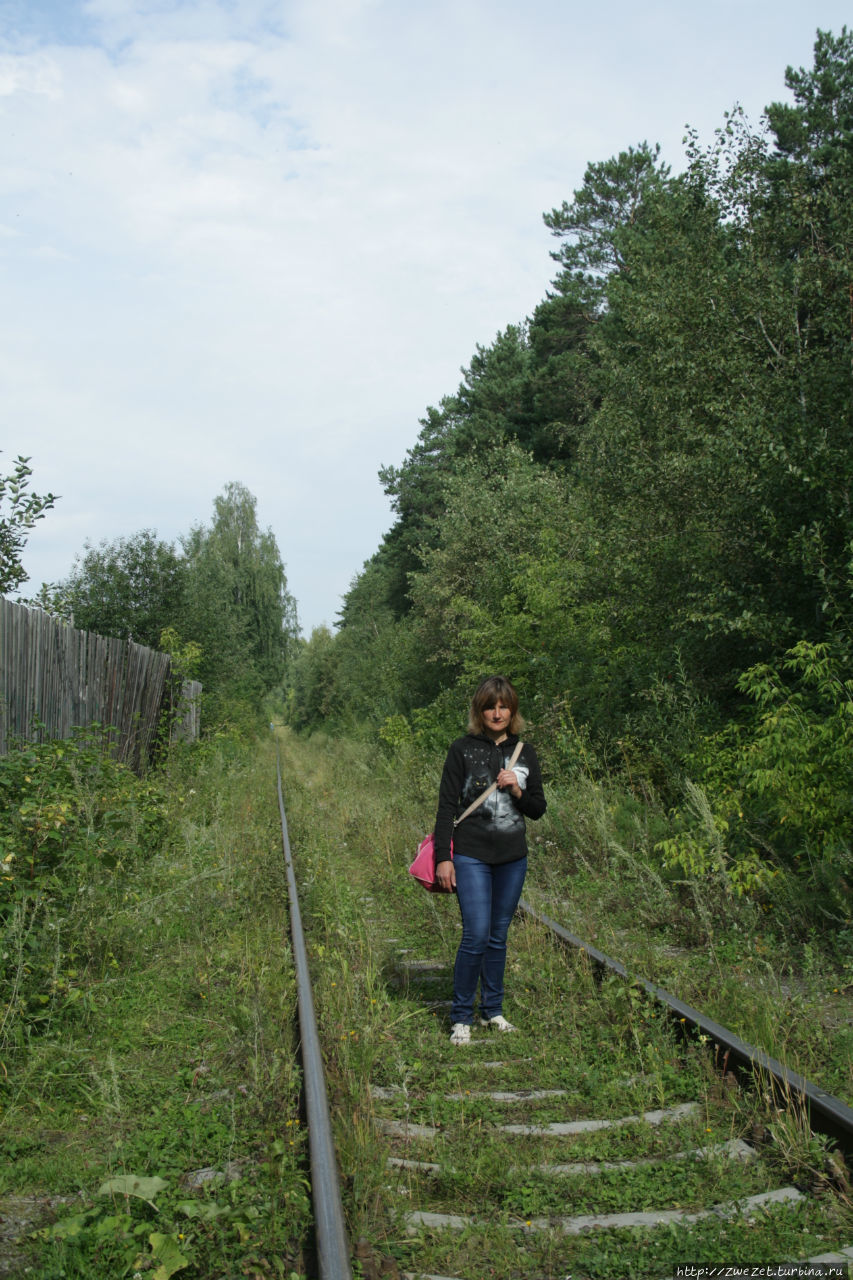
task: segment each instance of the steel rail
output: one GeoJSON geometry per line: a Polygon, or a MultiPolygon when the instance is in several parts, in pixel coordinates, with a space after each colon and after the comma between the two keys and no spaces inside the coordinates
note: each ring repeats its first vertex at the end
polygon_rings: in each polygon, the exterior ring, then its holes
{"type": "Polygon", "coordinates": [[[768,1079],[777,1094],[789,1109],[792,1097],[797,1099],[807,1116],[811,1127],[833,1138],[846,1155],[853,1153],[853,1110],[843,1102],[736,1035],[725,1027],[701,1013],[660,987],[644,979],[632,976],[624,965],[591,946],[523,901],[519,903],[520,910],[551,931],[564,943],[586,954],[597,968],[609,971],[641,987],[681,1025],[706,1036],[723,1051],[722,1062],[725,1071],[731,1067],[768,1079]]]}
{"type": "Polygon", "coordinates": [[[277,786],[289,899],[291,936],[296,973],[305,1101],[309,1139],[312,1201],[314,1209],[315,1236],[320,1280],[352,1280],[351,1251],[346,1230],[320,1044],[314,1007],[311,982],[300,912],[283,798],[280,755],[277,748],[277,786]]]}

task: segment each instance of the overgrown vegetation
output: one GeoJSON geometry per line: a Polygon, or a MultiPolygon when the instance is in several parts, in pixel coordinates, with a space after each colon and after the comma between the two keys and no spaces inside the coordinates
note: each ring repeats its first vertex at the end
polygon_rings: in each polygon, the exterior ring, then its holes
{"type": "MultiPolygon", "coordinates": [[[[0,765],[3,800],[3,1012],[0,1045],[0,1140],[7,1156],[0,1194],[8,1232],[22,1235],[11,1257],[47,1279],[121,1274],[293,1276],[311,1274],[304,1247],[310,1219],[293,1029],[294,999],[271,749],[228,736],[181,750],[141,781],[104,756],[96,734],[12,752],[0,765]]],[[[448,993],[457,922],[456,905],[424,896],[403,871],[434,807],[440,758],[399,743],[393,758],[353,741],[281,736],[285,792],[335,1112],[349,1223],[364,1277],[379,1276],[383,1265],[451,1269],[461,1247],[497,1257],[499,1275],[520,1264],[517,1217],[585,1211],[589,1187],[559,1191],[535,1173],[512,1175],[491,1127],[514,1119],[512,1109],[472,1095],[484,1082],[464,1078],[435,1001],[448,993]],[[381,1167],[389,1142],[374,1130],[374,1118],[396,1113],[367,1094],[367,1083],[404,1090],[409,1119],[450,1126],[445,1092],[462,1093],[463,1133],[443,1140],[444,1181],[428,1188],[440,1207],[492,1214],[490,1232],[411,1240],[399,1215],[406,1206],[381,1167]],[[438,962],[439,974],[407,969],[408,956],[438,962]],[[478,1137],[474,1162],[465,1134],[478,1137]]],[[[734,1248],[737,1257],[803,1256],[845,1236],[846,1212],[823,1145],[775,1112],[770,1097],[742,1098],[733,1117],[700,1047],[683,1063],[656,1012],[634,986],[613,980],[598,988],[583,967],[567,970],[533,929],[518,927],[511,957],[509,1014],[533,1035],[495,1086],[567,1089],[569,1101],[538,1103],[538,1120],[642,1110],[700,1097],[701,1121],[676,1125],[654,1136],[653,1156],[780,1126],[760,1172],[723,1166],[605,1177],[597,1204],[613,1209],[715,1202],[789,1180],[825,1188],[812,1207],[764,1219],[760,1228],[724,1224],[657,1239],[614,1234],[602,1254],[549,1237],[532,1244],[542,1274],[565,1274],[566,1258],[590,1275],[656,1275],[687,1248],[734,1248]]],[[[656,872],[651,850],[671,830],[667,815],[580,771],[572,783],[551,788],[549,812],[536,829],[527,895],[577,933],[722,1020],[834,1093],[852,1099],[850,1027],[845,1015],[853,970],[829,961],[825,944],[791,939],[786,921],[733,894],[723,871],[685,878],[656,872]]],[[[650,1136],[631,1128],[574,1145],[579,1160],[625,1158],[650,1136]]],[[[428,1190],[412,1173],[405,1180],[412,1194],[428,1190]]]]}
{"type": "Polygon", "coordinates": [[[96,734],[19,750],[0,760],[2,985],[0,1016],[0,1140],[5,1154],[0,1182],[0,1256],[5,1274],[36,1274],[44,1280],[150,1274],[286,1276],[304,1273],[302,1251],[310,1218],[299,1110],[299,1074],[294,1041],[295,987],[290,964],[280,838],[275,825],[274,760],[269,750],[228,736],[172,754],[164,766],[141,780],[103,754],[96,734]]]}

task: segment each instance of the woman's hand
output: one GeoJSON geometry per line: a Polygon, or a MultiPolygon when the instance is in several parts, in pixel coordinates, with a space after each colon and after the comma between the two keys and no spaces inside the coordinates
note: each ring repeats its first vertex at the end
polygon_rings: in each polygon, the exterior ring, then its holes
{"type": "Polygon", "coordinates": [[[436,881],[441,888],[446,891],[454,891],[456,884],[455,870],[451,859],[441,861],[436,863],[436,881]]]}
{"type": "Polygon", "coordinates": [[[522,794],[522,790],[518,783],[518,779],[513,771],[506,769],[502,769],[498,774],[497,779],[498,787],[503,790],[509,789],[515,799],[519,799],[522,794]]]}

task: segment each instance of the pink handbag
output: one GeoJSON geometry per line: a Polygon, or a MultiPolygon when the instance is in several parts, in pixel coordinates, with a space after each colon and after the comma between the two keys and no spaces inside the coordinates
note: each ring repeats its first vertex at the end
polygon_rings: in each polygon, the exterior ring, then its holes
{"type": "MultiPolygon", "coordinates": [[[[434,833],[430,833],[420,842],[416,857],[409,867],[409,872],[427,891],[440,893],[453,891],[444,889],[436,882],[436,863],[434,839],[434,833]]],[[[467,817],[498,788],[495,780],[454,822],[454,827],[467,817]]],[[[518,759],[524,744],[519,740],[507,768],[511,769],[518,759]]],[[[450,857],[453,858],[453,846],[451,840],[450,857]]]]}
{"type": "MultiPolygon", "coordinates": [[[[409,868],[409,872],[428,892],[451,892],[442,888],[436,880],[436,862],[434,840],[434,836],[431,832],[419,843],[417,855],[409,868]]],[[[452,842],[449,856],[453,856],[452,842]]]]}

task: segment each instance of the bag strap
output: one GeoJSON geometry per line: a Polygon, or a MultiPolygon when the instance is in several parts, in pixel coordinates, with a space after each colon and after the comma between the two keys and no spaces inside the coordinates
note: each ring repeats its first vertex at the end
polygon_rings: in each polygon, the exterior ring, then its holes
{"type": "MultiPolygon", "coordinates": [[[[497,781],[494,781],[458,818],[454,819],[454,827],[466,818],[486,800],[497,788],[497,781]]],[[[516,746],[508,765],[506,767],[511,770],[517,761],[524,746],[523,742],[519,741],[516,746]]]]}

